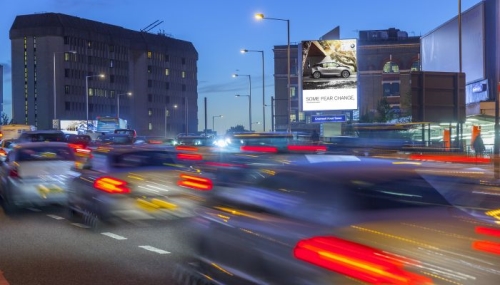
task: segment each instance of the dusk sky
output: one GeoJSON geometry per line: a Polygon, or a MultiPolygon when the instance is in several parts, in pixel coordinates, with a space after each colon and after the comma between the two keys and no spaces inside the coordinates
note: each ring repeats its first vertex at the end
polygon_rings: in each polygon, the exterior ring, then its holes
{"type": "MultiPolygon", "coordinates": [[[[210,0],[56,0],[17,0],[3,5],[0,14],[0,64],[4,66],[4,110],[11,117],[11,46],[9,38],[9,31],[16,16],[37,13],[55,12],[115,25],[138,31],[157,21],[164,21],[149,32],[154,33],[163,32],[175,38],[192,42],[199,53],[198,68],[198,107],[199,131],[204,129],[204,97],[208,102],[208,129],[212,128],[212,116],[224,115],[215,119],[215,130],[222,134],[232,126],[242,125],[248,128],[248,97],[235,98],[235,94],[249,94],[249,77],[232,78],[232,73],[249,74],[252,80],[252,122],[262,122],[262,73],[261,54],[256,52],[241,54],[240,49],[263,50],[265,57],[265,82],[266,104],[270,105],[271,98],[274,94],[274,58],[272,49],[276,45],[287,45],[286,21],[256,20],[253,14],[262,13],[267,17],[290,20],[290,39],[292,44],[307,40],[315,40],[339,25],[341,39],[358,38],[358,30],[375,30],[395,28],[408,32],[409,36],[425,35],[458,14],[458,0],[361,0],[312,2],[293,0],[210,0]]],[[[463,12],[481,0],[461,0],[463,12]]],[[[266,128],[271,129],[271,110],[266,107],[266,128]]],[[[254,131],[262,131],[262,124],[253,126],[254,131]]]]}

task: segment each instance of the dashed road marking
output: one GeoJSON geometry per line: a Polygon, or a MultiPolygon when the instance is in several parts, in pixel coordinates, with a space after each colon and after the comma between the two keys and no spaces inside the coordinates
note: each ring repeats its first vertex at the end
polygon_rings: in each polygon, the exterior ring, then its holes
{"type": "Polygon", "coordinates": [[[62,220],[65,219],[65,218],[55,215],[48,214],[47,216],[54,219],[58,220],[62,220]]]}
{"type": "Polygon", "coordinates": [[[149,251],[155,252],[161,254],[170,254],[170,252],[163,250],[150,246],[139,246],[139,247],[149,251]]]}
{"type": "Polygon", "coordinates": [[[125,240],[128,238],[118,235],[108,232],[101,233],[101,234],[118,240],[125,240]]]}
{"type": "Polygon", "coordinates": [[[89,226],[79,223],[71,223],[71,225],[82,228],[86,228],[86,229],[90,228],[89,226]]]}

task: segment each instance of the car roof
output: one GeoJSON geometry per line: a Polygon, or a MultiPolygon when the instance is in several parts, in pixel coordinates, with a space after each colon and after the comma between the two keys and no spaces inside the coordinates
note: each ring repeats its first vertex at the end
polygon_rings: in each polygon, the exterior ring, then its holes
{"type": "Polygon", "coordinates": [[[69,147],[67,143],[65,142],[52,142],[48,141],[50,142],[24,142],[16,143],[16,148],[31,147],[35,147],[52,146],[69,147]]]}

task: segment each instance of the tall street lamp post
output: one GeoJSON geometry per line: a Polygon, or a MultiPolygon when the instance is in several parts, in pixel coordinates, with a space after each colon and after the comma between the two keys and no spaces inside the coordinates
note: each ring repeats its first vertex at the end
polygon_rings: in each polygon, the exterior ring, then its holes
{"type": "Polygon", "coordinates": [[[96,75],[91,75],[85,76],[85,80],[86,96],[86,129],[88,132],[89,126],[89,95],[88,80],[89,78],[96,77],[104,78],[104,74],[100,74],[96,75]]]}
{"type": "Polygon", "coordinates": [[[247,76],[249,79],[249,95],[236,95],[237,97],[242,96],[248,96],[249,98],[249,131],[252,131],[252,126],[251,121],[252,123],[251,108],[251,104],[252,88],[251,79],[251,75],[239,74],[233,74],[233,77],[243,76],[247,76]]]}
{"type": "MultiPolygon", "coordinates": [[[[168,126],[167,122],[169,114],[169,111],[166,105],[165,108],[165,138],[167,138],[168,126]]],[[[174,109],[177,109],[177,105],[173,105],[174,109]]]]}
{"type": "Polygon", "coordinates": [[[214,125],[215,121],[215,118],[221,118],[224,116],[222,115],[215,115],[217,116],[212,116],[213,121],[212,128],[212,132],[215,132],[215,123],[214,125]]]}
{"type": "Polygon", "coordinates": [[[54,52],[53,55],[53,96],[54,104],[53,102],[54,108],[54,119],[57,119],[57,94],[56,75],[56,54],[58,54],[63,53],[63,54],[67,53],[76,54],[76,51],[66,51],[62,52],[54,52]]]}
{"type": "Polygon", "coordinates": [[[238,95],[240,94],[234,96],[238,97],[242,97],[245,96],[249,98],[249,129],[251,132],[252,128],[251,111],[251,99],[250,95],[238,95]]]}
{"type": "Polygon", "coordinates": [[[257,52],[261,53],[262,65],[262,99],[263,123],[263,130],[265,133],[266,129],[265,110],[265,105],[266,107],[265,100],[265,80],[264,55],[264,51],[262,50],[253,50],[243,49],[242,48],[241,53],[253,52],[257,52]]]}
{"type": "Polygon", "coordinates": [[[288,95],[287,93],[288,107],[288,132],[291,132],[291,103],[290,90],[291,86],[290,79],[290,20],[277,18],[264,17],[264,14],[258,13],[254,15],[256,19],[265,19],[270,20],[285,21],[287,24],[287,85],[288,95]]]}
{"type": "Polygon", "coordinates": [[[131,96],[132,94],[132,92],[128,92],[126,93],[118,94],[116,95],[117,99],[117,117],[120,118],[120,103],[119,105],[120,99],[119,101],[120,97],[120,96],[124,95],[131,96]]]}

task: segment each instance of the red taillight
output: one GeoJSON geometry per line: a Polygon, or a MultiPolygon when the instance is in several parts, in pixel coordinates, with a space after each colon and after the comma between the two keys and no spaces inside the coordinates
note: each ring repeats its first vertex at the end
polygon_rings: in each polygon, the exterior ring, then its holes
{"type": "Polygon", "coordinates": [[[83,149],[86,147],[82,144],[69,143],[68,146],[75,150],[82,149],[83,149]]]}
{"type": "Polygon", "coordinates": [[[9,172],[8,176],[12,178],[20,178],[18,171],[16,168],[12,168],[14,169],[10,169],[9,172]]]}
{"type": "Polygon", "coordinates": [[[183,151],[198,151],[198,148],[197,147],[189,146],[180,145],[179,147],[179,145],[175,147],[176,150],[183,151]]]}
{"type": "Polygon", "coordinates": [[[278,148],[273,146],[241,146],[240,149],[242,151],[251,152],[255,152],[272,153],[276,153],[278,152],[278,148]]]}
{"type": "Polygon", "coordinates": [[[327,150],[326,146],[320,145],[288,145],[287,148],[289,151],[302,152],[324,152],[327,150]]]}
{"type": "Polygon", "coordinates": [[[111,194],[123,194],[130,193],[130,189],[127,186],[127,182],[117,179],[110,177],[101,177],[97,179],[94,182],[93,186],[97,189],[107,192],[111,194]]]}
{"type": "Polygon", "coordinates": [[[178,185],[198,190],[202,190],[204,191],[211,190],[213,186],[212,181],[208,178],[193,175],[185,174],[180,174],[180,180],[178,181],[178,185]]]}
{"type": "Polygon", "coordinates": [[[182,160],[195,160],[200,161],[198,160],[203,160],[203,156],[201,154],[183,153],[178,153],[177,155],[177,159],[182,160]]]}
{"type": "Polygon", "coordinates": [[[404,270],[402,265],[409,261],[399,257],[380,250],[338,238],[332,237],[314,237],[306,240],[299,241],[294,249],[294,256],[299,259],[338,273],[372,284],[432,284],[432,280],[426,277],[404,270]]]}

